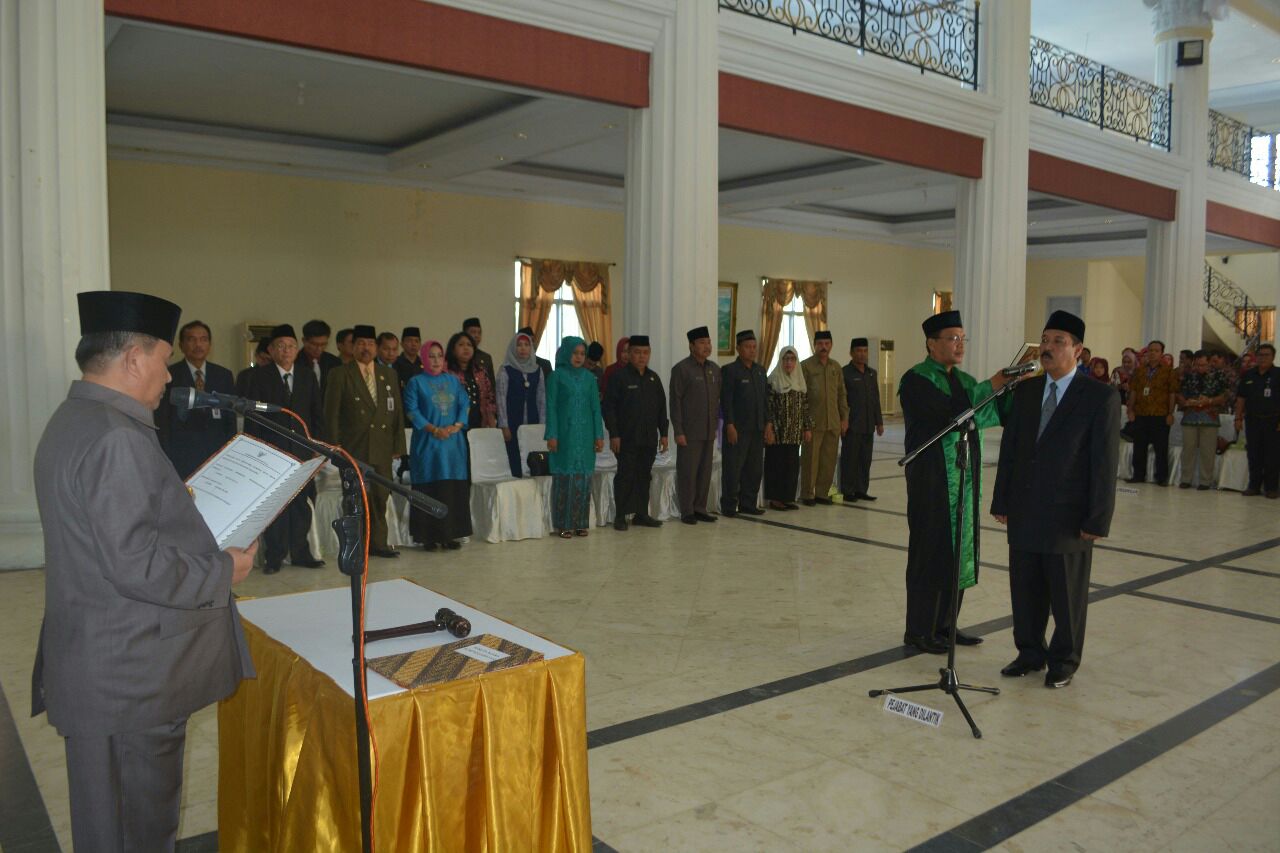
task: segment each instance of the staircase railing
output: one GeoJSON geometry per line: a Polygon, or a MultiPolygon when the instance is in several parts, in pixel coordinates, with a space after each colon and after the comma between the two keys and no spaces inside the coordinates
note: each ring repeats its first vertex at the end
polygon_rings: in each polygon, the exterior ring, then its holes
{"type": "Polygon", "coordinates": [[[1206,260],[1205,265],[1205,299],[1207,306],[1226,319],[1243,339],[1248,350],[1256,348],[1260,342],[1261,316],[1256,303],[1251,303],[1247,293],[1232,281],[1216,270],[1206,260]]]}

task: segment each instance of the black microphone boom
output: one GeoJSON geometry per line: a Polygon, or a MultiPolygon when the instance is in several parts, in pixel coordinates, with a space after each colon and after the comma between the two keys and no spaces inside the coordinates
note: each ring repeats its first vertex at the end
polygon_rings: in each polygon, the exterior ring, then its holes
{"type": "Polygon", "coordinates": [[[187,410],[199,408],[212,408],[230,410],[242,414],[246,412],[277,413],[284,411],[281,406],[216,392],[200,391],[192,387],[174,387],[170,394],[170,402],[180,410],[187,410]]]}
{"type": "Polygon", "coordinates": [[[1004,368],[1000,371],[1004,377],[1018,377],[1037,370],[1039,366],[1036,362],[1032,361],[1004,368]]]}

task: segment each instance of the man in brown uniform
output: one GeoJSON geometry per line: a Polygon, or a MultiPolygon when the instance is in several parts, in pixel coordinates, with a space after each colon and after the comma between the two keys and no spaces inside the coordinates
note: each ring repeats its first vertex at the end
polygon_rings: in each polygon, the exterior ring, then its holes
{"type": "MultiPolygon", "coordinates": [[[[360,325],[353,329],[355,360],[330,372],[325,395],[325,433],[328,439],[342,446],[355,457],[367,463],[383,476],[391,478],[394,459],[405,454],[404,416],[399,390],[399,378],[393,369],[375,364],[377,334],[372,326],[360,325]]],[[[378,557],[397,557],[399,552],[390,548],[387,541],[386,507],[389,494],[385,488],[367,483],[370,519],[369,554],[378,557]]]]}
{"type": "Polygon", "coordinates": [[[706,511],[712,467],[721,389],[720,367],[710,360],[711,340],[708,327],[702,326],[687,332],[690,356],[673,366],[669,385],[670,419],[677,446],[677,486],[682,523],[693,525],[699,521],[713,522],[717,519],[706,511]]]}
{"type": "Polygon", "coordinates": [[[807,390],[810,413],[813,421],[812,439],[802,445],[801,464],[802,475],[801,498],[805,505],[812,506],[816,503],[831,505],[829,493],[833,480],[840,439],[849,429],[849,409],[843,373],[839,364],[830,359],[832,337],[830,331],[820,331],[815,334],[814,346],[815,354],[801,363],[807,390]]]}
{"type": "Polygon", "coordinates": [[[1132,477],[1128,478],[1128,483],[1143,483],[1146,479],[1148,445],[1155,445],[1155,484],[1161,487],[1168,484],[1168,452],[1170,428],[1173,423],[1178,383],[1172,368],[1163,363],[1164,343],[1154,339],[1148,345],[1143,362],[1133,373],[1130,380],[1127,413],[1133,435],[1132,477]]]}

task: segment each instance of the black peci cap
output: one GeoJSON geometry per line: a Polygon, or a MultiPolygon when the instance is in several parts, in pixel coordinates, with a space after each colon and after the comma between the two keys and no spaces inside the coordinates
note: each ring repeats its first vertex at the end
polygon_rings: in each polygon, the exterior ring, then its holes
{"type": "Polygon", "coordinates": [[[707,326],[702,326],[689,330],[687,333],[688,342],[693,342],[705,338],[710,338],[711,336],[707,326]]]}
{"type": "Polygon", "coordinates": [[[152,295],[125,291],[104,291],[81,292],[77,294],[81,336],[115,331],[143,334],[172,344],[181,316],[181,308],[173,302],[152,295]]]}
{"type": "Polygon", "coordinates": [[[1072,335],[1079,341],[1083,342],[1085,334],[1085,324],[1082,319],[1066,311],[1056,310],[1049,316],[1044,329],[1050,329],[1064,331],[1072,335]]]}
{"type": "Polygon", "coordinates": [[[858,347],[868,347],[869,343],[867,337],[856,337],[851,340],[850,347],[851,350],[858,347]]]}
{"type": "Polygon", "coordinates": [[[272,342],[276,339],[282,337],[289,337],[297,339],[294,329],[291,324],[282,324],[274,327],[271,332],[267,342],[272,342]]]}
{"type": "Polygon", "coordinates": [[[629,339],[628,347],[646,347],[650,346],[650,340],[648,335],[632,335],[629,339]]]}
{"type": "Polygon", "coordinates": [[[963,328],[960,311],[951,310],[930,316],[922,324],[922,328],[926,337],[936,337],[945,328],[963,328]]]}
{"type": "Polygon", "coordinates": [[[826,330],[822,330],[814,333],[814,341],[827,340],[829,341],[833,339],[830,331],[826,330]]]}
{"type": "Polygon", "coordinates": [[[419,327],[413,326],[408,326],[403,328],[401,338],[409,337],[413,337],[421,339],[421,335],[419,327]]]}
{"type": "Polygon", "coordinates": [[[757,340],[753,330],[744,330],[737,333],[735,340],[739,344],[749,340],[757,340]]]}
{"type": "Polygon", "coordinates": [[[377,340],[377,334],[374,326],[370,325],[354,325],[352,333],[352,338],[353,342],[362,339],[366,339],[377,340]]]}

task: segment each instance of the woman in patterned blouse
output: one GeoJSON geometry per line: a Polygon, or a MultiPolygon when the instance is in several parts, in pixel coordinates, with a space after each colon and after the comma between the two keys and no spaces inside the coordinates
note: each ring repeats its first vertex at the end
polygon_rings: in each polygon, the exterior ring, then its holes
{"type": "Polygon", "coordinates": [[[789,346],[783,348],[777,367],[769,375],[769,407],[774,428],[775,442],[765,448],[765,498],[774,510],[793,510],[799,508],[795,502],[798,487],[800,444],[811,439],[812,422],[803,372],[798,367],[798,352],[789,346]]]}

